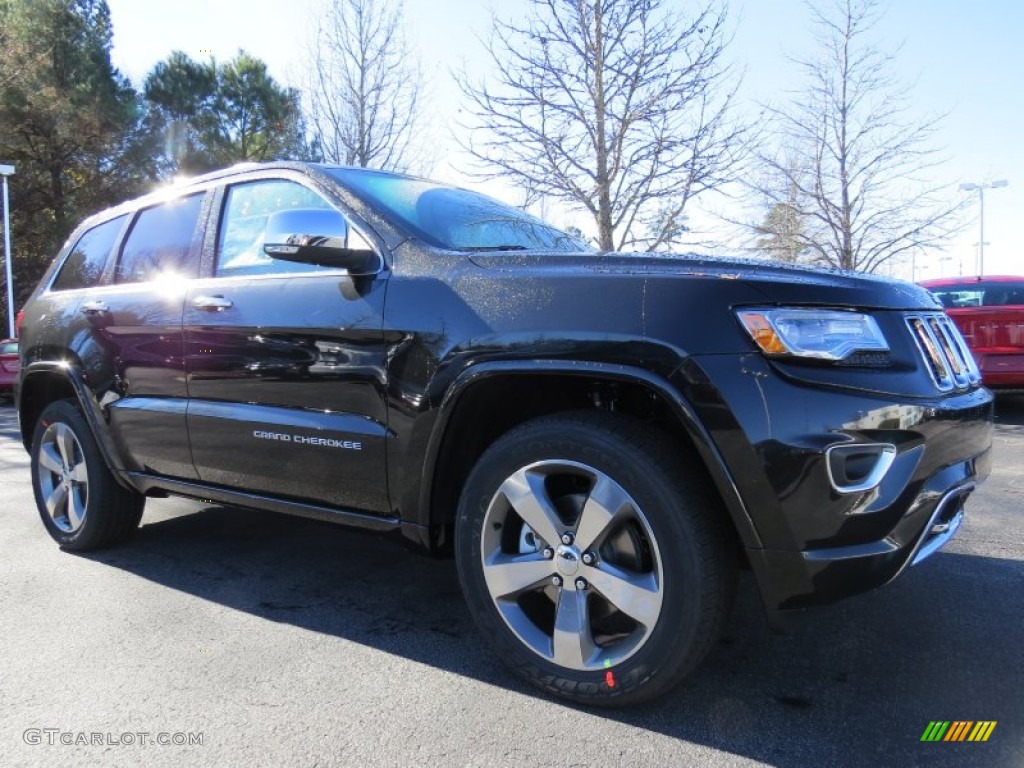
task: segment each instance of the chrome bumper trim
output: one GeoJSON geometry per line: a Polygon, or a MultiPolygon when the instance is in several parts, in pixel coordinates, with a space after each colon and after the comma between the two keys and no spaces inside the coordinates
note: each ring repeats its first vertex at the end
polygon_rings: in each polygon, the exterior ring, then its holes
{"type": "Polygon", "coordinates": [[[940,549],[955,535],[963,521],[964,513],[961,508],[952,519],[944,523],[937,522],[946,510],[950,503],[961,502],[976,487],[972,481],[958,486],[946,492],[938,503],[922,533],[909,558],[910,565],[915,565],[923,561],[940,549]]]}

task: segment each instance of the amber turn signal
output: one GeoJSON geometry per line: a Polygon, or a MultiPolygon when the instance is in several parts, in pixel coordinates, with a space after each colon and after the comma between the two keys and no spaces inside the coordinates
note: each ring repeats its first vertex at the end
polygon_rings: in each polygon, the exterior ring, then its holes
{"type": "Polygon", "coordinates": [[[789,351],[768,320],[763,314],[754,312],[743,312],[738,315],[753,339],[765,354],[774,355],[787,354],[789,351]]]}

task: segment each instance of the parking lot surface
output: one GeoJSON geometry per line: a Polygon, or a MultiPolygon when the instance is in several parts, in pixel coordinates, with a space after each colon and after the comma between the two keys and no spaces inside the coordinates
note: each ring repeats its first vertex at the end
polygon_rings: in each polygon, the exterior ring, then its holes
{"type": "Polygon", "coordinates": [[[551,701],[524,687],[484,648],[459,593],[453,562],[426,559],[393,542],[310,521],[171,499],[149,501],[140,532],[128,546],[81,557],[60,552],[38,521],[13,408],[0,406],[0,765],[239,766],[749,766],[1023,766],[1024,750],[1024,400],[1000,400],[993,475],[970,499],[965,526],[947,548],[885,588],[817,612],[785,636],[768,631],[748,576],[741,579],[738,601],[725,637],[703,666],[679,690],[651,705],[624,711],[589,711],[551,701]],[[986,743],[920,742],[924,730],[933,721],[997,721],[986,743]]]}

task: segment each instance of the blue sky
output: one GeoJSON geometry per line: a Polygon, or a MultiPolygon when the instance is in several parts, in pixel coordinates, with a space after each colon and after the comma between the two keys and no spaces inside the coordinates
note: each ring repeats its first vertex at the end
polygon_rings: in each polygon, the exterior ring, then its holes
{"type": "MultiPolygon", "coordinates": [[[[923,118],[946,112],[934,140],[948,159],[938,178],[954,193],[960,182],[1008,178],[1010,187],[986,193],[986,271],[990,273],[1024,273],[1024,235],[1018,230],[1016,213],[1024,209],[1024,150],[1020,131],[1024,124],[1024,3],[1013,0],[890,0],[885,16],[876,30],[879,42],[888,47],[903,45],[897,60],[897,76],[913,85],[912,113],[923,118]]],[[[152,66],[176,49],[198,58],[230,59],[241,47],[266,61],[273,75],[283,82],[301,87],[308,40],[327,0],[108,0],[114,25],[114,63],[138,85],[152,66]]],[[[458,111],[459,99],[448,72],[466,63],[471,71],[485,71],[486,55],[480,39],[486,39],[492,10],[505,17],[523,12],[526,0],[405,0],[408,38],[420,57],[428,82],[431,144],[443,148],[431,175],[458,181],[463,161],[448,143],[447,125],[458,111]]],[[[728,55],[745,74],[741,95],[743,107],[753,109],[758,101],[779,102],[800,84],[787,55],[806,51],[812,43],[808,13],[801,0],[733,0],[729,5],[735,36],[728,55]]],[[[970,225],[945,251],[917,262],[917,279],[957,274],[962,262],[964,273],[974,272],[978,236],[976,203],[970,212],[970,225]]],[[[694,211],[692,220],[714,230],[713,218],[694,211]]],[[[715,211],[729,210],[722,200],[707,200],[706,207],[715,211]]],[[[896,269],[897,276],[910,277],[910,264],[896,269]]]]}

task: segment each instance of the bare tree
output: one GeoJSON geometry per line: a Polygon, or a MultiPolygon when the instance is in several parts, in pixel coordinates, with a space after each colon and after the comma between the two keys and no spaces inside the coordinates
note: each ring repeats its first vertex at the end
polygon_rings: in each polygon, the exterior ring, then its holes
{"type": "Polygon", "coordinates": [[[600,247],[606,251],[637,246],[651,250],[673,243],[686,229],[683,223],[685,207],[699,195],[729,181],[743,148],[744,130],[728,118],[735,88],[722,57],[727,37],[725,8],[709,2],[685,19],[669,10],[664,0],[529,0],[530,10],[524,23],[494,20],[490,49],[496,74],[492,83],[478,82],[465,73],[460,80],[474,123],[474,135],[465,148],[488,169],[483,176],[508,178],[532,192],[584,207],[595,219],[600,247]]]}
{"type": "Polygon", "coordinates": [[[909,90],[892,76],[895,53],[883,51],[868,40],[880,16],[879,0],[832,0],[824,11],[819,3],[807,3],[818,34],[818,54],[797,61],[807,83],[784,107],[766,107],[779,138],[777,153],[759,157],[765,168],[764,181],[751,185],[769,212],[763,223],[753,228],[773,242],[787,241],[790,250],[800,244],[813,262],[840,268],[873,272],[887,262],[943,243],[959,228],[962,203],[943,193],[943,187],[929,180],[942,160],[930,144],[938,117],[917,121],[910,118],[909,90]]]}
{"type": "Polygon", "coordinates": [[[404,39],[401,26],[402,4],[391,0],[332,0],[316,35],[309,92],[310,118],[324,161],[394,170],[407,170],[410,143],[414,136],[422,79],[404,39]]]}

